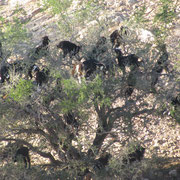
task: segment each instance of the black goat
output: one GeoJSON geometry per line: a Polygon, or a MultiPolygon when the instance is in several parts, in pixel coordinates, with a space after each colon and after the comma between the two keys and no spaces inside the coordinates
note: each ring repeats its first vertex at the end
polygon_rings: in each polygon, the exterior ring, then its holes
{"type": "Polygon", "coordinates": [[[106,152],[107,153],[103,153],[101,157],[95,160],[95,163],[94,168],[99,170],[104,168],[108,165],[109,161],[112,156],[111,154],[106,152]]]}
{"type": "Polygon", "coordinates": [[[162,54],[157,61],[151,72],[151,78],[152,76],[151,88],[154,89],[154,87],[157,83],[160,76],[163,70],[163,69],[168,70],[167,63],[168,59],[168,55],[169,56],[167,51],[166,49],[166,45],[162,45],[161,49],[162,53],[162,54]]]}
{"type": "Polygon", "coordinates": [[[106,68],[104,64],[99,62],[100,61],[98,61],[94,59],[90,59],[88,60],[87,60],[83,62],[83,66],[85,73],[85,78],[89,78],[90,77],[92,73],[96,71],[97,67],[101,69],[99,70],[103,70],[104,74],[106,72],[104,71],[106,68]]]}
{"type": "MultiPolygon", "coordinates": [[[[105,153],[102,154],[99,159],[94,160],[92,166],[93,164],[92,168],[93,166],[93,170],[97,172],[98,171],[104,170],[104,168],[108,165],[109,161],[112,156],[110,153],[105,152],[105,153]]],[[[94,175],[93,174],[87,167],[85,170],[79,172],[79,176],[82,180],[83,177],[83,180],[91,180],[94,175]]]]}
{"type": "Polygon", "coordinates": [[[66,114],[65,113],[64,118],[67,124],[71,125],[77,129],[78,129],[79,125],[79,124],[74,115],[72,112],[70,112],[66,114]]]}
{"type": "Polygon", "coordinates": [[[130,86],[129,85],[125,91],[125,96],[127,97],[131,96],[134,90],[134,88],[130,86]]]}
{"type": "Polygon", "coordinates": [[[37,65],[33,65],[29,68],[28,72],[28,76],[32,79],[33,76],[32,73],[35,73],[35,80],[38,86],[42,86],[42,82],[43,83],[47,82],[49,74],[49,69],[44,69],[40,71],[39,67],[37,65]]]}
{"type": "Polygon", "coordinates": [[[39,67],[37,65],[33,64],[33,66],[32,64],[28,70],[28,75],[30,78],[31,80],[33,78],[33,74],[31,73],[35,72],[40,71],[39,67]]]}
{"type": "Polygon", "coordinates": [[[136,79],[137,73],[136,75],[137,72],[135,67],[133,68],[132,68],[128,76],[127,80],[127,84],[128,86],[125,91],[125,96],[127,97],[131,96],[134,90],[134,88],[136,84],[136,79]]]}
{"type": "Polygon", "coordinates": [[[112,48],[116,48],[120,46],[122,44],[123,40],[123,39],[118,30],[117,30],[113,31],[113,32],[110,36],[110,40],[112,44],[112,48]]]}
{"type": "Polygon", "coordinates": [[[9,70],[9,66],[7,65],[2,65],[0,69],[0,82],[3,83],[6,81],[8,81],[10,79],[9,70]]]}
{"type": "Polygon", "coordinates": [[[2,43],[0,41],[0,59],[4,58],[3,57],[2,47],[2,43]]]}
{"type": "Polygon", "coordinates": [[[10,78],[10,71],[14,71],[15,73],[22,72],[24,69],[22,61],[16,61],[12,63],[11,64],[7,63],[1,66],[0,73],[0,79],[1,83],[2,83],[9,80],[10,78]]]}
{"type": "Polygon", "coordinates": [[[167,51],[166,46],[164,43],[160,48],[160,49],[162,53],[162,54],[159,58],[157,62],[158,64],[162,64],[165,68],[166,67],[166,63],[168,60],[169,55],[167,51]]]}
{"type": "Polygon", "coordinates": [[[163,70],[163,66],[161,62],[159,61],[158,60],[151,72],[151,88],[154,89],[154,87],[157,83],[160,76],[163,70]]]}
{"type": "Polygon", "coordinates": [[[30,58],[30,59],[35,60],[36,60],[41,57],[44,56],[46,56],[48,53],[48,46],[50,41],[48,37],[49,36],[44,36],[42,39],[42,44],[35,48],[35,49],[32,54],[29,54],[30,58]]]}
{"type": "Polygon", "coordinates": [[[123,72],[124,75],[125,73],[125,66],[127,65],[131,65],[129,66],[133,65],[136,69],[136,67],[139,67],[139,63],[138,58],[135,54],[132,54],[125,56],[124,57],[120,49],[119,48],[115,48],[116,57],[118,62],[119,67],[120,67],[123,72]]]}
{"type": "Polygon", "coordinates": [[[49,71],[48,69],[43,69],[42,71],[38,71],[36,72],[36,76],[35,80],[36,80],[38,86],[39,86],[43,85],[41,84],[47,82],[48,79],[49,71]]]}
{"type": "Polygon", "coordinates": [[[141,161],[144,156],[145,150],[145,148],[139,145],[138,145],[135,150],[134,152],[130,153],[129,153],[127,157],[123,159],[123,163],[125,164],[130,163],[128,164],[134,163],[132,162],[139,160],[137,161],[141,161]]]}
{"type": "Polygon", "coordinates": [[[29,149],[26,147],[23,146],[18,149],[17,150],[14,157],[14,162],[16,162],[20,159],[18,158],[23,158],[24,164],[25,164],[25,168],[27,168],[27,164],[29,169],[31,165],[29,153],[29,149]]]}
{"type": "Polygon", "coordinates": [[[62,41],[57,45],[57,49],[58,48],[62,49],[63,53],[63,57],[65,58],[68,53],[70,57],[71,59],[73,55],[74,56],[79,53],[79,52],[81,48],[81,46],[77,46],[77,45],[69,41],[62,41]]]}
{"type": "Polygon", "coordinates": [[[126,27],[121,26],[120,30],[117,30],[113,31],[110,35],[110,40],[112,44],[112,48],[117,48],[121,45],[124,45],[124,41],[122,36],[125,35],[129,34],[128,33],[126,27]]]}
{"type": "Polygon", "coordinates": [[[175,110],[176,110],[179,105],[180,108],[180,94],[176,96],[171,98],[171,104],[174,106],[175,110]]]}

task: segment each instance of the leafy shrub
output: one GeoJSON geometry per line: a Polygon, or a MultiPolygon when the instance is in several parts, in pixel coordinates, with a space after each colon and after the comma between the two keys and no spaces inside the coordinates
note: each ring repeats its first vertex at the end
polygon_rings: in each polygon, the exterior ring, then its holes
{"type": "Polygon", "coordinates": [[[10,93],[9,95],[13,100],[18,101],[22,101],[26,99],[32,92],[32,90],[33,86],[32,81],[28,80],[20,79],[17,85],[15,85],[17,86],[10,89],[10,93]]]}

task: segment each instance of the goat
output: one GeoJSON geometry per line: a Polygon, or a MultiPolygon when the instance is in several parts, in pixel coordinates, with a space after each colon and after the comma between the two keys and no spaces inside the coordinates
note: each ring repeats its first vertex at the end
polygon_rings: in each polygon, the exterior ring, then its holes
{"type": "MultiPolygon", "coordinates": [[[[110,153],[104,152],[106,153],[104,153],[97,159],[92,162],[93,168],[93,170],[97,172],[98,171],[104,170],[104,168],[108,165],[109,161],[112,156],[110,153]]],[[[83,180],[92,180],[92,179],[94,175],[87,167],[84,171],[83,169],[83,172],[80,172],[79,175],[81,177],[83,177],[83,180]]]]}
{"type": "Polygon", "coordinates": [[[71,59],[73,55],[74,56],[79,53],[79,52],[81,48],[81,46],[77,46],[77,45],[69,41],[62,41],[57,45],[57,49],[58,48],[62,49],[63,53],[63,58],[65,58],[68,53],[69,55],[69,56],[71,59]]]}
{"type": "Polygon", "coordinates": [[[73,64],[73,67],[72,72],[71,72],[73,77],[77,76],[78,80],[78,81],[81,85],[81,79],[84,75],[83,68],[83,64],[84,63],[81,62],[73,64]]]}
{"type": "Polygon", "coordinates": [[[72,112],[70,112],[66,114],[65,113],[64,118],[67,124],[71,125],[77,129],[78,129],[79,125],[79,124],[74,115],[72,112]]]}
{"type": "Polygon", "coordinates": [[[30,150],[26,147],[23,146],[18,149],[17,150],[14,157],[14,162],[17,162],[21,156],[21,159],[22,157],[25,165],[25,168],[27,168],[27,164],[29,169],[30,169],[31,164],[30,160],[29,151],[30,150]]]}
{"type": "Polygon", "coordinates": [[[101,157],[95,160],[94,170],[95,169],[96,169],[100,170],[104,168],[108,165],[109,161],[112,156],[110,153],[104,152],[106,153],[103,153],[101,157]]]}
{"type": "Polygon", "coordinates": [[[38,70],[36,73],[36,78],[35,79],[36,81],[38,86],[42,86],[42,82],[43,83],[47,82],[49,73],[49,70],[48,69],[44,69],[41,71],[38,70]]]}
{"type": "Polygon", "coordinates": [[[115,48],[115,50],[117,61],[118,64],[124,75],[125,73],[125,66],[128,65],[132,65],[136,68],[139,67],[138,57],[134,54],[130,54],[126,56],[123,56],[123,55],[120,49],[119,48],[115,48]]]}
{"type": "Polygon", "coordinates": [[[123,163],[126,164],[128,163],[131,164],[136,161],[139,160],[137,161],[141,161],[144,156],[145,150],[145,148],[139,145],[138,145],[135,150],[134,152],[128,154],[126,158],[123,159],[123,163]]]}
{"type": "Polygon", "coordinates": [[[161,74],[163,70],[163,66],[161,62],[159,61],[158,60],[151,72],[151,88],[154,89],[154,86],[157,84],[159,77],[161,74]]]}
{"type": "Polygon", "coordinates": [[[49,73],[49,69],[44,69],[40,70],[38,66],[34,64],[34,65],[31,66],[28,71],[28,76],[32,79],[33,76],[32,73],[35,73],[35,80],[38,86],[42,86],[42,82],[43,83],[47,82],[49,73]]]}
{"type": "Polygon", "coordinates": [[[119,34],[118,30],[115,30],[115,32],[114,30],[110,36],[110,40],[112,44],[112,48],[116,48],[120,46],[122,44],[123,40],[122,36],[119,34]]]}
{"type": "Polygon", "coordinates": [[[154,89],[154,87],[157,83],[160,76],[163,70],[164,69],[168,71],[167,62],[169,56],[168,53],[166,49],[166,45],[163,44],[160,48],[162,52],[161,56],[160,56],[151,72],[151,88],[154,89]]]}
{"type": "Polygon", "coordinates": [[[160,49],[162,53],[162,54],[159,58],[157,62],[158,63],[162,63],[160,64],[165,65],[166,61],[167,62],[169,55],[167,51],[166,46],[164,43],[160,48],[160,49]]]}
{"type": "Polygon", "coordinates": [[[135,66],[134,68],[132,68],[128,76],[127,80],[127,84],[128,86],[126,90],[125,91],[125,96],[127,97],[131,96],[134,90],[135,84],[136,86],[136,81],[137,71],[135,70],[137,70],[135,66]]]}
{"type": "Polygon", "coordinates": [[[92,73],[96,71],[97,67],[101,68],[99,69],[101,70],[105,70],[106,68],[104,64],[99,62],[100,61],[98,61],[94,59],[90,59],[88,60],[87,60],[83,62],[83,66],[85,73],[85,77],[86,79],[90,77],[92,73]]]}
{"type": "Polygon", "coordinates": [[[30,66],[28,70],[28,75],[30,78],[31,80],[33,78],[33,74],[31,73],[38,71],[40,71],[39,67],[36,65],[34,64],[30,66]]]}
{"type": "Polygon", "coordinates": [[[0,69],[0,82],[3,83],[6,81],[8,81],[10,79],[9,70],[9,66],[7,65],[2,65],[0,69]]]}
{"type": "Polygon", "coordinates": [[[0,59],[4,59],[3,58],[2,45],[1,41],[0,44],[0,59]]]}
{"type": "Polygon", "coordinates": [[[96,71],[97,67],[98,67],[105,73],[106,68],[104,64],[101,63],[94,59],[88,59],[90,60],[85,60],[85,61],[81,63],[81,62],[77,64],[74,64],[72,72],[72,74],[74,77],[77,73],[77,76],[80,84],[81,82],[81,78],[84,77],[87,79],[96,71]]]}
{"type": "Polygon", "coordinates": [[[180,108],[180,94],[176,96],[171,98],[171,104],[173,105],[175,110],[176,110],[179,105],[180,108]]]}
{"type": "Polygon", "coordinates": [[[124,46],[124,41],[122,36],[125,35],[129,34],[128,33],[125,27],[121,26],[120,30],[116,30],[111,33],[110,36],[110,40],[112,44],[112,48],[115,49],[113,48],[118,48],[119,46],[123,44],[124,46]]]}
{"type": "Polygon", "coordinates": [[[94,176],[92,172],[91,172],[87,169],[86,169],[83,176],[83,180],[93,180],[93,176],[94,176]]]}
{"type": "Polygon", "coordinates": [[[44,56],[46,56],[48,53],[48,46],[50,41],[48,37],[49,36],[44,36],[42,39],[42,44],[35,48],[35,49],[32,54],[29,54],[30,58],[30,59],[35,60],[36,60],[41,57],[44,56]]]}
{"type": "Polygon", "coordinates": [[[16,72],[14,73],[21,72],[24,70],[23,66],[22,61],[16,61],[12,63],[7,63],[1,66],[0,73],[0,80],[2,84],[4,81],[8,81],[10,78],[10,73],[8,72],[12,71],[16,72]]]}
{"type": "Polygon", "coordinates": [[[127,97],[131,96],[134,90],[134,88],[130,86],[129,85],[125,91],[125,96],[127,97]]]}

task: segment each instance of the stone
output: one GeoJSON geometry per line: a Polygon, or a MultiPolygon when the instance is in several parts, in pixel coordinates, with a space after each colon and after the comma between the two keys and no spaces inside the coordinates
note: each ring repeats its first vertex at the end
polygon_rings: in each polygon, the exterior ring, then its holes
{"type": "Polygon", "coordinates": [[[117,16],[116,16],[113,21],[113,22],[118,23],[118,24],[123,22],[124,20],[125,22],[125,18],[122,14],[117,16]]]}
{"type": "Polygon", "coordinates": [[[155,40],[153,33],[152,34],[149,30],[143,29],[142,28],[137,30],[137,35],[140,40],[145,43],[147,43],[151,42],[155,40]]]}
{"type": "Polygon", "coordinates": [[[138,2],[137,0],[128,0],[129,5],[130,4],[134,4],[138,2]]]}

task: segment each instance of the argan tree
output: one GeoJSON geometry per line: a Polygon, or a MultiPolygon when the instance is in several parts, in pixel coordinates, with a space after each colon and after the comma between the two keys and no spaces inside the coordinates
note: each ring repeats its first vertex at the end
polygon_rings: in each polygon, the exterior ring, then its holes
{"type": "MultiPolygon", "coordinates": [[[[57,177],[64,178],[80,178],[90,172],[96,175],[102,172],[113,177],[120,174],[119,166],[112,161],[120,159],[121,153],[117,156],[113,145],[118,143],[121,148],[133,140],[138,142],[138,129],[133,121],[143,119],[142,127],[146,127],[155,118],[162,117],[173,116],[175,112],[171,103],[174,87],[177,87],[177,73],[171,62],[171,55],[168,51],[166,41],[167,34],[165,34],[164,29],[156,29],[155,41],[157,40],[155,46],[152,44],[142,44],[136,39],[133,45],[127,43],[127,47],[139,56],[139,67],[127,66],[125,75],[123,74],[118,66],[115,62],[116,57],[115,53],[111,48],[110,42],[106,44],[108,50],[105,52],[104,59],[100,59],[105,65],[111,64],[105,75],[100,69],[96,71],[89,80],[82,79],[82,83],[80,85],[77,80],[71,76],[70,70],[62,69],[62,66],[57,67],[56,61],[52,61],[54,54],[45,57],[50,73],[49,78],[47,83],[37,90],[37,86],[32,81],[25,77],[20,77],[16,74],[8,82],[0,85],[2,96],[0,107],[0,142],[5,142],[10,146],[18,146],[23,145],[27,146],[30,150],[32,158],[38,155],[39,159],[47,160],[49,166],[57,168],[57,177]],[[112,164],[109,165],[109,169],[97,168],[97,159],[102,157],[107,151],[111,154],[112,164]],[[132,94],[128,95],[128,87],[133,89],[132,94]],[[158,68],[161,68],[160,73],[158,68]]],[[[62,16],[67,23],[67,28],[72,27],[62,9],[56,9],[61,6],[58,4],[52,7],[53,12],[60,11],[62,16]]],[[[164,13],[158,13],[154,19],[154,27],[157,21],[162,21],[164,13]]],[[[141,13],[137,12],[133,17],[138,18],[138,22],[142,17],[142,10],[141,13]]],[[[45,1],[47,8],[56,1],[45,1]]],[[[71,66],[72,59],[57,59],[60,61],[68,61],[71,66]]],[[[82,55],[86,56],[87,51],[92,48],[87,44],[85,53],[82,55]]],[[[129,26],[129,30],[132,34],[129,40],[136,37],[132,35],[134,33],[129,26]]],[[[90,13],[84,9],[78,13],[90,13]]],[[[63,3],[62,5],[68,8],[69,4],[63,3]]],[[[92,10],[87,1],[86,7],[92,10]]],[[[90,37],[96,41],[98,37],[90,37]]],[[[170,12],[168,18],[172,17],[170,12]]],[[[166,7],[162,10],[167,11],[166,7]]],[[[90,1],[92,3],[96,2],[90,1]]]]}

